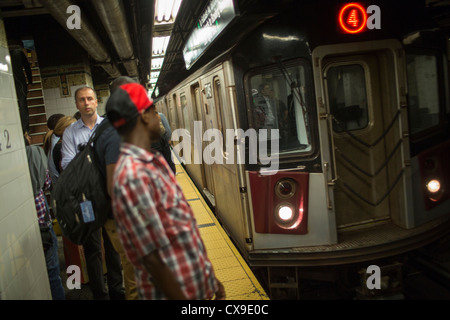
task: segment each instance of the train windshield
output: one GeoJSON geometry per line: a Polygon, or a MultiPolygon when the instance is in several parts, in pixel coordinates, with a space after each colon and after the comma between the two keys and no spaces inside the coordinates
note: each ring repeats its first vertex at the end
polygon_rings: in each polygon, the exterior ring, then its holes
{"type": "Polygon", "coordinates": [[[409,112],[411,133],[414,134],[431,128],[439,125],[440,108],[439,93],[437,57],[432,54],[407,54],[407,76],[409,95],[408,94],[409,106],[408,110],[409,112]]]}
{"type": "Polygon", "coordinates": [[[280,154],[296,153],[301,152],[309,152],[312,150],[309,114],[312,98],[311,100],[312,89],[306,85],[306,81],[305,68],[297,63],[296,65],[280,66],[276,65],[270,68],[260,69],[251,73],[247,79],[247,96],[250,97],[251,126],[261,133],[261,129],[267,129],[267,135],[259,135],[259,139],[267,139],[271,140],[278,139],[280,154]]]}

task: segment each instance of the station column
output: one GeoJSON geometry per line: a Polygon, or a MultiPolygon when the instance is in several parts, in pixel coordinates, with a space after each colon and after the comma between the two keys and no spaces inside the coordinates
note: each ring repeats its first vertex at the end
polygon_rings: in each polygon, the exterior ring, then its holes
{"type": "Polygon", "coordinates": [[[0,300],[37,300],[52,299],[51,294],[34,200],[18,106],[13,75],[4,24],[0,13],[0,208],[0,300]]]}

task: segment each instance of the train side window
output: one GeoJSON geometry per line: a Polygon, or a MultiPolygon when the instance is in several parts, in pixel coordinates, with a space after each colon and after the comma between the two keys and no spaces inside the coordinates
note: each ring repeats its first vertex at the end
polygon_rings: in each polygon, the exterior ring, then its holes
{"type": "Polygon", "coordinates": [[[279,151],[281,154],[312,151],[311,136],[311,114],[310,110],[313,106],[313,100],[312,95],[313,89],[307,79],[305,67],[297,62],[285,65],[266,67],[252,71],[246,77],[246,91],[249,98],[248,102],[250,106],[250,126],[257,130],[264,129],[268,129],[268,139],[273,140],[274,135],[271,135],[271,130],[278,130],[279,136],[279,151]]]}
{"type": "Polygon", "coordinates": [[[216,113],[218,129],[222,132],[223,136],[225,136],[225,133],[223,129],[222,115],[221,115],[223,107],[222,95],[221,88],[221,83],[218,77],[215,77],[213,81],[214,85],[214,98],[216,109],[216,113]]]}
{"type": "Polygon", "coordinates": [[[328,69],[326,74],[329,100],[331,113],[334,117],[334,131],[337,132],[358,130],[366,128],[369,123],[367,100],[366,82],[364,68],[358,64],[335,66],[328,69]]]}
{"type": "Polygon", "coordinates": [[[200,96],[200,88],[198,83],[197,83],[193,86],[192,87],[192,92],[194,107],[195,112],[193,114],[195,115],[194,118],[195,121],[201,121],[202,117],[201,103],[200,96]]]}
{"type": "Polygon", "coordinates": [[[174,130],[175,130],[180,127],[179,126],[178,121],[178,117],[176,105],[176,94],[173,94],[172,99],[169,99],[169,104],[171,123],[171,129],[174,130]]]}
{"type": "Polygon", "coordinates": [[[407,54],[407,72],[408,96],[410,127],[411,135],[439,125],[440,108],[437,60],[436,56],[432,54],[407,54]]]}
{"type": "Polygon", "coordinates": [[[180,99],[182,111],[184,122],[184,128],[189,131],[190,134],[191,132],[191,124],[188,107],[187,103],[187,99],[185,95],[183,94],[184,95],[180,95],[180,99]]]}

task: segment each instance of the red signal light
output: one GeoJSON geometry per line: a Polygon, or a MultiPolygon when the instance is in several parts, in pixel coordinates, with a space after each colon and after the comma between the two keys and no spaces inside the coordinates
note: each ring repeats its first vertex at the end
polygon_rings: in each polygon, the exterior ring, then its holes
{"type": "Polygon", "coordinates": [[[367,15],[363,7],[357,3],[349,3],[344,6],[340,11],[339,16],[339,23],[341,27],[345,32],[354,34],[361,32],[366,25],[367,21],[367,15]]]}

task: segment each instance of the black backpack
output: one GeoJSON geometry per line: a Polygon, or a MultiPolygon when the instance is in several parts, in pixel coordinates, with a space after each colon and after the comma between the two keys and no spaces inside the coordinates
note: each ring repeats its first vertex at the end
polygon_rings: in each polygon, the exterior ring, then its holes
{"type": "Polygon", "coordinates": [[[111,210],[110,198],[106,189],[106,179],[99,169],[97,157],[94,145],[104,130],[110,126],[110,122],[105,122],[100,124],[87,143],[84,147],[74,158],[60,175],[56,184],[51,191],[53,210],[62,232],[64,236],[72,242],[79,245],[84,244],[91,234],[103,226],[111,210]]]}

